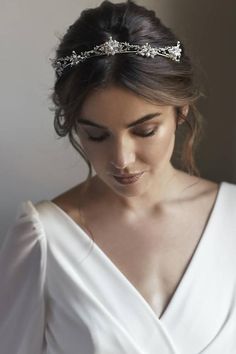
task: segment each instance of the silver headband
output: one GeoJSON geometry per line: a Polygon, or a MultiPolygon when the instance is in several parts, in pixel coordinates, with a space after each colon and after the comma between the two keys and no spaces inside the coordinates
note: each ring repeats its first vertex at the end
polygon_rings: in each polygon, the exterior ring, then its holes
{"type": "Polygon", "coordinates": [[[180,43],[181,42],[177,41],[177,45],[173,46],[159,47],[152,47],[148,42],[144,45],[132,44],[127,43],[129,42],[119,42],[115,40],[110,36],[109,40],[100,45],[94,47],[92,50],[83,52],[79,54],[72,50],[72,55],[55,59],[51,59],[53,67],[58,75],[61,76],[63,72],[68,66],[72,67],[82,62],[91,57],[101,56],[105,55],[108,56],[117,54],[122,53],[134,53],[142,56],[154,58],[157,55],[165,57],[177,62],[180,61],[182,49],[180,47],[180,43]]]}

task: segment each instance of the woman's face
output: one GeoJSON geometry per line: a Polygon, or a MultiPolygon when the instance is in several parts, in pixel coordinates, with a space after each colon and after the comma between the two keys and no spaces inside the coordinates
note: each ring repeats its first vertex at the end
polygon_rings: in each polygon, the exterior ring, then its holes
{"type": "Polygon", "coordinates": [[[79,136],[81,144],[97,175],[104,183],[120,193],[128,193],[130,191],[133,195],[134,189],[141,188],[147,188],[164,176],[173,168],[170,162],[173,151],[175,141],[176,119],[176,114],[173,106],[163,106],[150,103],[128,90],[114,86],[111,86],[106,88],[95,91],[88,96],[83,105],[78,118],[79,122],[79,136]],[[139,173],[140,172],[145,172],[136,183],[125,185],[121,184],[112,176],[124,173],[129,174],[139,173]],[[142,118],[146,117],[150,119],[142,118]]]}

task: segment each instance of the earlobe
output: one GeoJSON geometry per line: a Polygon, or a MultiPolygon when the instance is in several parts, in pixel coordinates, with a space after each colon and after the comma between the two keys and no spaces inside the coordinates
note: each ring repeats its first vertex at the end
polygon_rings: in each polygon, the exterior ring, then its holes
{"type": "Polygon", "coordinates": [[[189,105],[186,105],[182,107],[182,112],[185,116],[186,117],[187,117],[189,110],[189,105]]]}
{"type": "Polygon", "coordinates": [[[178,125],[180,125],[184,123],[187,117],[189,110],[189,105],[185,105],[185,106],[180,107],[180,113],[182,113],[178,116],[177,120],[178,118],[178,125]],[[186,118],[184,119],[183,117],[182,119],[182,115],[186,118]]]}

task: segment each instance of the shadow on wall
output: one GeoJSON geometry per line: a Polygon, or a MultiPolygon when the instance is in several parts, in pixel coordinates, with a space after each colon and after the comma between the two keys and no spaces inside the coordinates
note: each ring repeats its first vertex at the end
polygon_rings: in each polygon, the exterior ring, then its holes
{"type": "Polygon", "coordinates": [[[153,7],[166,24],[175,30],[175,32],[182,40],[188,49],[196,63],[201,66],[201,74],[205,88],[206,98],[202,98],[199,102],[198,107],[204,116],[205,122],[205,134],[199,148],[197,159],[199,167],[203,177],[218,181],[223,180],[236,183],[236,88],[235,84],[236,74],[236,43],[235,39],[236,27],[236,2],[232,0],[227,1],[227,4],[221,1],[205,0],[196,1],[182,0],[159,0],[153,2],[153,7]]]}

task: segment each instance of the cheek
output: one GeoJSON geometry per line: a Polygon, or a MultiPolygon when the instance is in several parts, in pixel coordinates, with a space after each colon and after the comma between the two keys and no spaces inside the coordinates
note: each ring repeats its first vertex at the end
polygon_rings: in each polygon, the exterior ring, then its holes
{"type": "Polygon", "coordinates": [[[149,145],[147,150],[150,160],[153,163],[164,160],[170,160],[170,159],[172,155],[175,143],[175,135],[172,129],[171,130],[167,130],[163,128],[164,129],[160,129],[159,134],[154,138],[153,143],[149,145]]]}

